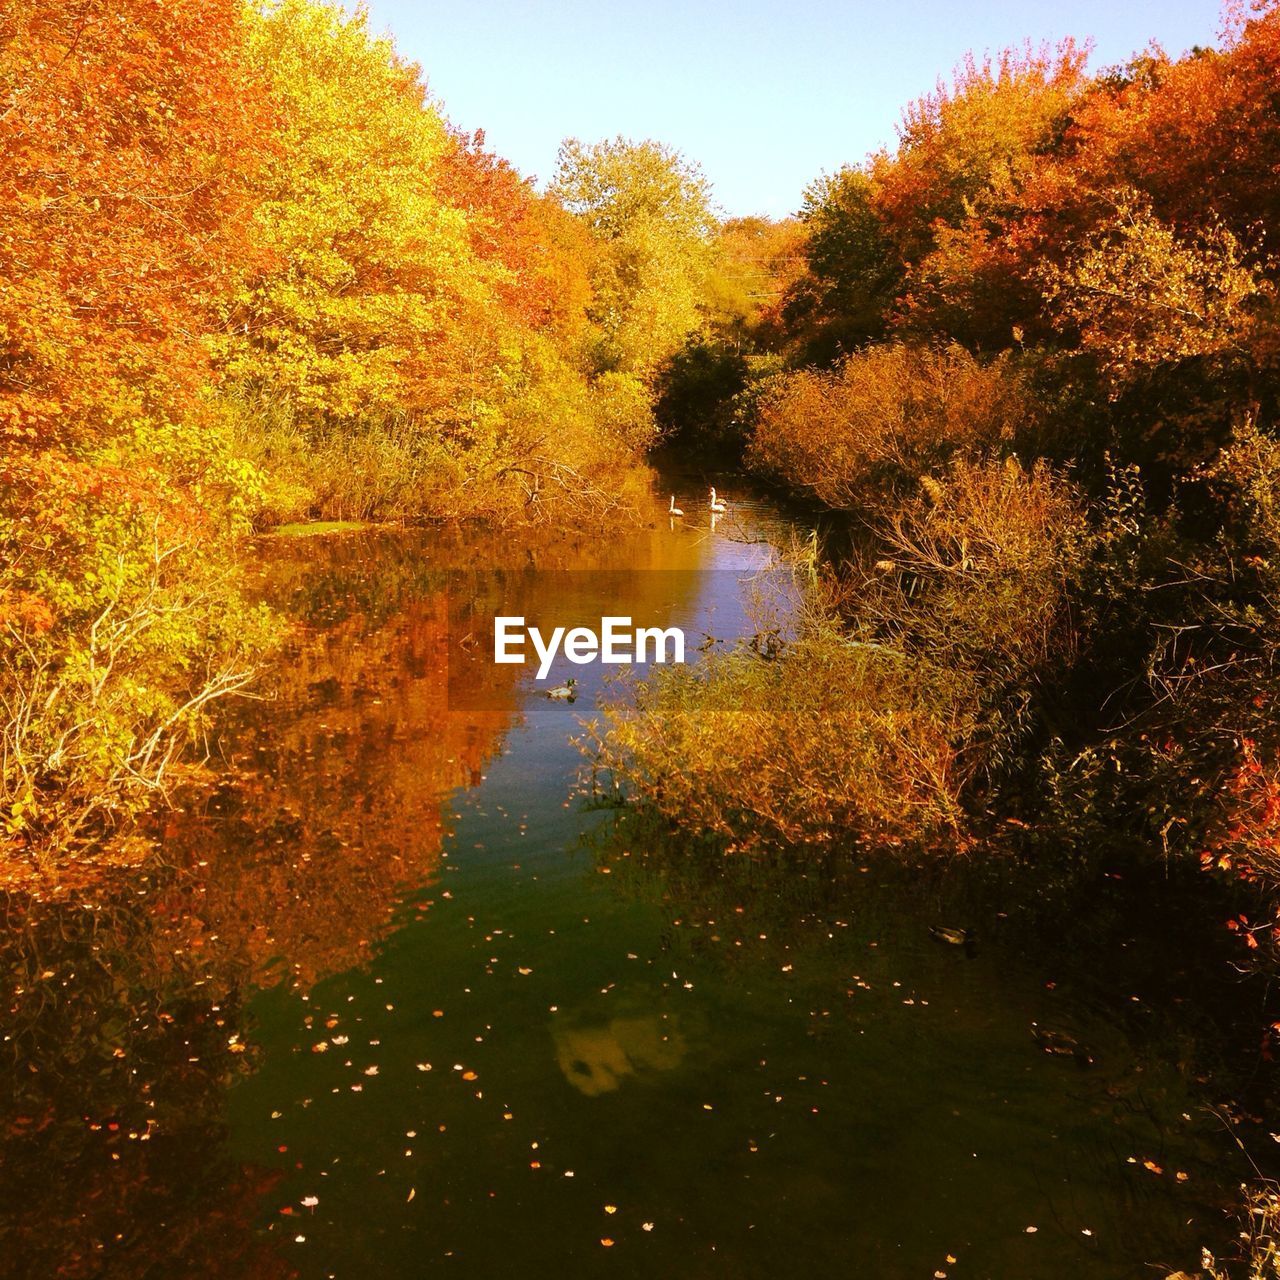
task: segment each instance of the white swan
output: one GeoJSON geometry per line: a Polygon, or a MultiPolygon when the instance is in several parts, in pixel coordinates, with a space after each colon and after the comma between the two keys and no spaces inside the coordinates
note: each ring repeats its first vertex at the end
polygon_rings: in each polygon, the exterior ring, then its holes
{"type": "Polygon", "coordinates": [[[710,489],[710,512],[717,514],[724,514],[727,510],[727,505],[717,498],[716,490],[713,485],[710,489]]]}
{"type": "Polygon", "coordinates": [[[675,500],[674,495],[671,494],[669,510],[669,515],[675,517],[684,516],[684,511],[675,505],[675,500]]]}

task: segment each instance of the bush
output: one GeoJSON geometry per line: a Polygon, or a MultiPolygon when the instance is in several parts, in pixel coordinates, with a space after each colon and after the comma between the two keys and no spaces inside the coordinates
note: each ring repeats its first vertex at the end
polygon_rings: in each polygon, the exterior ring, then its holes
{"type": "Polygon", "coordinates": [[[1068,587],[1085,543],[1082,509],[1067,483],[1042,465],[1028,472],[1011,462],[956,463],[941,481],[932,480],[883,527],[879,561],[869,556],[863,581],[824,577],[810,558],[796,578],[803,600],[798,637],[709,658],[699,667],[660,672],[638,687],[636,698],[613,703],[590,739],[600,763],[667,819],[689,831],[708,831],[748,850],[788,842],[867,842],[928,849],[961,847],[965,841],[965,806],[973,785],[1010,770],[1031,727],[1029,692],[1072,653],[1071,631],[1063,626],[1068,587]]]}
{"type": "Polygon", "coordinates": [[[676,667],[636,687],[634,698],[612,702],[587,739],[599,765],[625,784],[633,797],[685,831],[718,837],[732,850],[757,851],[782,845],[863,842],[898,845],[954,841],[960,826],[959,792],[963,781],[955,743],[966,735],[964,704],[947,673],[905,662],[899,652],[858,644],[832,631],[796,642],[773,661],[747,650],[709,659],[702,668],[676,667]]]}
{"type": "Polygon", "coordinates": [[[570,370],[552,368],[535,375],[500,408],[474,420],[447,425],[402,414],[309,422],[296,414],[288,401],[241,394],[228,397],[222,404],[235,449],[264,477],[254,521],[259,528],[312,519],[405,523],[425,520],[486,519],[495,521],[600,518],[639,507],[645,493],[638,455],[653,440],[654,426],[646,392],[630,375],[607,374],[589,384],[570,370]]]}
{"type": "Polygon", "coordinates": [[[166,786],[205,726],[211,703],[244,687],[252,674],[252,658],[270,648],[275,632],[268,615],[245,604],[227,578],[231,570],[208,550],[244,528],[215,478],[178,490],[155,469],[156,458],[102,458],[86,465],[55,454],[12,462],[0,475],[0,828],[13,847],[40,856],[91,842],[141,809],[166,786]],[[197,503],[201,496],[211,504],[208,514],[197,503]]]}
{"type": "Polygon", "coordinates": [[[939,348],[892,343],[867,349],[843,361],[832,373],[806,370],[780,376],[761,394],[748,459],[758,470],[837,509],[853,509],[879,494],[901,489],[905,483],[940,466],[958,452],[1008,447],[1032,420],[1031,400],[1024,379],[1007,356],[984,366],[957,345],[939,348]]]}

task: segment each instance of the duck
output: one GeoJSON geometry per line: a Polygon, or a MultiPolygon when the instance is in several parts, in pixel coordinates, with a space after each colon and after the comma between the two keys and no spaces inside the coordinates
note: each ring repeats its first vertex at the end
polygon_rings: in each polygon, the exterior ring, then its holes
{"type": "Polygon", "coordinates": [[[1041,1027],[1034,1022],[1031,1027],[1031,1034],[1042,1050],[1050,1055],[1074,1058],[1080,1066],[1092,1066],[1095,1060],[1091,1051],[1069,1034],[1041,1027]]]}
{"type": "Polygon", "coordinates": [[[953,946],[965,946],[975,941],[973,932],[969,929],[936,924],[929,926],[929,932],[935,941],[953,946]]]}
{"type": "Polygon", "coordinates": [[[684,511],[676,506],[674,495],[671,495],[669,509],[669,515],[673,517],[680,517],[684,515],[684,511]]]}
{"type": "Polygon", "coordinates": [[[545,696],[550,699],[565,700],[572,700],[577,697],[576,678],[570,678],[562,685],[545,691],[545,696]]]}
{"type": "Polygon", "coordinates": [[[713,485],[710,489],[710,500],[709,509],[714,514],[723,514],[727,512],[727,505],[722,501],[718,500],[716,490],[713,485]]]}

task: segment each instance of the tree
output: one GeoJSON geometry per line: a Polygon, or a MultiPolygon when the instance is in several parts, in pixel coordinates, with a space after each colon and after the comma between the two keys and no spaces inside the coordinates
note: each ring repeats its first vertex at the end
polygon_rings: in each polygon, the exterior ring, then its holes
{"type": "Polygon", "coordinates": [[[805,231],[799,219],[791,218],[775,221],[761,216],[730,218],[719,226],[712,266],[705,287],[703,309],[711,329],[740,354],[745,343],[760,334],[761,326],[770,326],[789,288],[803,272],[805,231]]]}
{"type": "Polygon", "coordinates": [[[593,277],[594,297],[589,315],[597,329],[595,368],[632,373],[646,379],[701,325],[699,302],[711,263],[715,229],[708,185],[697,166],[688,162],[677,152],[653,141],[634,142],[621,138],[587,146],[573,138],[563,142],[551,193],[588,225],[602,246],[593,277]]]}
{"type": "Polygon", "coordinates": [[[1067,40],[1055,48],[1005,50],[997,59],[968,57],[959,69],[950,88],[942,84],[906,108],[895,155],[880,153],[871,165],[877,205],[905,261],[916,264],[934,248],[938,226],[954,227],[1014,196],[1035,163],[1035,155],[1051,146],[1082,83],[1086,52],[1067,40]]]}
{"type": "Polygon", "coordinates": [[[223,450],[200,396],[210,366],[207,339],[219,303],[253,256],[238,228],[249,211],[249,188],[270,140],[264,95],[245,57],[246,16],[237,0],[19,0],[0,13],[0,770],[0,830],[18,841],[67,840],[78,830],[92,834],[157,788],[211,699],[244,682],[246,646],[265,640],[200,544],[243,527],[238,504],[252,478],[223,450]]]}
{"type": "Polygon", "coordinates": [[[864,171],[849,166],[832,175],[820,177],[805,192],[801,216],[806,235],[803,252],[809,271],[791,287],[780,313],[786,325],[798,337],[804,358],[825,362],[884,335],[886,317],[902,279],[903,266],[875,204],[873,182],[864,171]]]}
{"type": "Polygon", "coordinates": [[[1260,278],[1237,238],[1224,226],[1213,226],[1191,240],[1180,238],[1131,192],[1120,194],[1114,216],[1097,230],[1063,268],[1050,267],[1045,273],[1047,301],[1055,308],[1060,323],[1075,330],[1084,349],[1095,353],[1112,373],[1122,378],[1137,370],[1189,358],[1211,356],[1246,358],[1252,319],[1262,301],[1274,297],[1274,287],[1260,278]]]}
{"type": "Polygon", "coordinates": [[[269,264],[247,281],[226,314],[226,337],[219,347],[223,365],[232,381],[289,402],[309,420],[453,406],[457,382],[471,364],[455,330],[459,315],[483,293],[463,214],[443,203],[430,180],[434,168],[453,145],[441,116],[427,101],[417,68],[400,60],[388,41],[372,37],[364,13],[351,17],[308,0],[283,0],[254,24],[250,53],[261,75],[269,79],[277,107],[278,148],[256,183],[257,206],[248,230],[269,264]]]}
{"type": "Polygon", "coordinates": [[[0,11],[0,438],[7,450],[82,449],[150,423],[175,421],[191,409],[208,362],[199,336],[208,331],[210,310],[245,261],[245,241],[227,230],[247,214],[246,180],[255,172],[266,127],[263,98],[244,60],[245,22],[238,0],[187,0],[161,5],[142,0],[13,0],[0,11]]]}

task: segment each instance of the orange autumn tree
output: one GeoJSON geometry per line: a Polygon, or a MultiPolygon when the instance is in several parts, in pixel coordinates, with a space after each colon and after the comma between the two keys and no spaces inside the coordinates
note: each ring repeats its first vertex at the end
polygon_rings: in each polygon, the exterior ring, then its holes
{"type": "Polygon", "coordinates": [[[801,358],[827,361],[895,328],[956,339],[994,351],[1011,344],[1014,327],[1028,327],[1039,311],[1039,297],[1020,242],[1008,230],[1039,197],[1032,192],[1085,84],[1086,50],[1067,40],[1056,46],[1026,47],[979,59],[969,55],[949,84],[941,82],[904,111],[897,147],[815,181],[806,192],[803,212],[808,272],[792,285],[779,314],[780,327],[801,358]]]}
{"type": "Polygon", "coordinates": [[[486,149],[483,129],[471,134],[453,131],[450,144],[433,170],[436,191],[446,204],[466,214],[466,232],[473,251],[480,259],[500,263],[504,271],[495,286],[512,320],[553,334],[569,343],[582,337],[591,296],[590,275],[596,249],[586,229],[555,201],[538,194],[530,180],[521,176],[510,163],[486,149]]]}
{"type": "Polygon", "coordinates": [[[236,0],[17,0],[0,14],[0,832],[21,842],[60,826],[72,831],[105,814],[122,793],[141,794],[158,784],[183,736],[195,726],[206,696],[237,683],[240,667],[227,632],[234,610],[213,608],[190,555],[196,544],[234,522],[236,497],[249,477],[228,457],[199,409],[213,305],[243,264],[243,240],[230,230],[246,213],[245,177],[256,163],[267,116],[242,56],[246,18],[236,0]]]}
{"type": "Polygon", "coordinates": [[[252,170],[265,123],[261,100],[240,57],[245,19],[236,0],[14,0],[0,15],[0,431],[10,451],[59,447],[74,453],[150,421],[175,421],[189,410],[205,370],[205,351],[191,338],[205,329],[209,306],[226,287],[243,256],[243,239],[223,229],[246,214],[245,174],[252,170]]]}
{"type": "MultiPolygon", "coordinates": [[[[1277,272],[1266,232],[1280,219],[1280,136],[1275,127],[1275,86],[1280,77],[1280,6],[1266,2],[1232,18],[1221,49],[1198,49],[1176,61],[1157,49],[1097,81],[1078,103],[1059,155],[1044,164],[1039,184],[1039,209],[1026,213],[1010,235],[1023,243],[1028,272],[1035,271],[1034,255],[1060,269],[1074,270],[1084,246],[1116,239],[1117,207],[1139,205],[1150,221],[1149,245],[1163,234],[1179,246],[1185,275],[1218,280],[1201,299],[1232,310],[1230,342],[1203,333],[1194,341],[1174,341],[1184,358],[1228,348],[1247,375],[1238,396],[1250,404],[1280,355],[1280,330],[1274,286],[1277,272]],[[1188,253],[1202,258],[1201,267],[1192,270],[1188,253]]],[[[1177,329],[1206,328],[1202,309],[1194,305],[1169,318],[1177,329]]],[[[1153,306],[1170,293],[1167,270],[1149,294],[1153,306]]],[[[1149,351],[1165,344],[1154,332],[1149,351]]],[[[1108,320],[1113,330],[1125,322],[1118,317],[1108,320]]],[[[1221,315],[1209,327],[1221,331],[1221,315]]]]}
{"type": "Polygon", "coordinates": [[[1029,46],[980,61],[969,56],[952,83],[919,99],[905,111],[896,153],[877,156],[871,164],[872,201],[906,270],[901,317],[910,325],[994,348],[1009,345],[1012,326],[1034,309],[1034,294],[1019,277],[1016,248],[1004,233],[1008,222],[1024,207],[1024,190],[1038,172],[1041,156],[1052,149],[1083,83],[1087,51],[1068,39],[1054,48],[1029,46]]]}

